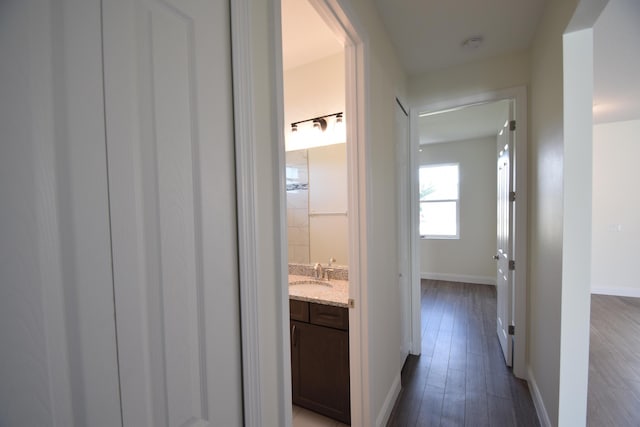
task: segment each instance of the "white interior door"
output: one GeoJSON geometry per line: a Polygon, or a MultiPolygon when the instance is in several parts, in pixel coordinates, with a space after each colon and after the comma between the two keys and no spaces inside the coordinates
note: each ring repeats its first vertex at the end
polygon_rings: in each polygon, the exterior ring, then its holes
{"type": "Polygon", "coordinates": [[[411,250],[410,233],[411,227],[409,205],[409,192],[410,186],[409,179],[409,162],[408,149],[409,143],[408,116],[398,103],[396,109],[396,154],[397,186],[397,198],[396,202],[398,214],[397,226],[398,230],[398,281],[400,297],[401,311],[401,367],[409,353],[411,344],[411,267],[410,260],[411,250]]]}
{"type": "Polygon", "coordinates": [[[497,267],[496,287],[497,295],[497,332],[507,366],[512,366],[512,351],[513,341],[508,328],[512,323],[512,273],[510,269],[511,251],[512,246],[511,241],[512,204],[510,198],[513,184],[512,173],[512,133],[507,122],[497,137],[497,251],[496,255],[497,267]]]}
{"type": "Polygon", "coordinates": [[[125,426],[237,426],[242,424],[241,366],[232,109],[229,12],[228,0],[112,0],[103,2],[105,102],[116,319],[123,421],[125,426]]]}

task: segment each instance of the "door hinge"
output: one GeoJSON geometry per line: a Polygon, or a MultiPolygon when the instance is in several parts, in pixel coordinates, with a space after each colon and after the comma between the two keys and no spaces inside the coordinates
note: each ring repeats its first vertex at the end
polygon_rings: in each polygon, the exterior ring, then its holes
{"type": "Polygon", "coordinates": [[[351,308],[355,308],[355,300],[351,298],[349,298],[348,301],[348,307],[351,308]]]}
{"type": "Polygon", "coordinates": [[[509,325],[508,328],[508,334],[511,335],[515,335],[515,326],[513,325],[509,325]]]}
{"type": "Polygon", "coordinates": [[[515,202],[516,200],[516,193],[515,191],[511,191],[510,193],[509,191],[509,201],[511,202],[515,202]]]}
{"type": "Polygon", "coordinates": [[[511,120],[509,123],[509,130],[511,131],[515,131],[516,129],[516,122],[515,120],[511,120]]]}
{"type": "Polygon", "coordinates": [[[516,264],[515,260],[509,260],[509,270],[515,270],[516,266],[516,264]]]}

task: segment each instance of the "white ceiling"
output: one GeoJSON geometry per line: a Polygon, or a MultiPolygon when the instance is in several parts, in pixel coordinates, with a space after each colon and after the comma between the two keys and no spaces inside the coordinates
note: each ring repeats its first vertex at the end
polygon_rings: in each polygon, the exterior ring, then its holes
{"type": "Polygon", "coordinates": [[[636,119],[640,119],[640,0],[610,0],[594,26],[594,123],[601,123],[636,119]]]}
{"type": "Polygon", "coordinates": [[[532,39],[546,0],[375,0],[388,33],[407,72],[413,75],[436,69],[440,69],[528,48],[532,39]],[[474,50],[463,49],[462,42],[468,37],[483,35],[484,41],[480,47],[474,50]]]}
{"type": "Polygon", "coordinates": [[[282,28],[283,50],[283,69],[286,70],[300,66],[326,57],[341,52],[344,48],[310,4],[305,0],[282,0],[282,28]]]}
{"type": "Polygon", "coordinates": [[[466,140],[492,136],[496,136],[508,118],[509,101],[507,100],[466,107],[419,118],[419,129],[420,145],[427,144],[466,140]]]}

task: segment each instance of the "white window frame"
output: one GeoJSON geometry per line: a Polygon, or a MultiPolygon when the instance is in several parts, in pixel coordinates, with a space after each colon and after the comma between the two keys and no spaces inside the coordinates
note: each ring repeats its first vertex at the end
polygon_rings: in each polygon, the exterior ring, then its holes
{"type": "Polygon", "coordinates": [[[457,166],[458,178],[457,199],[440,199],[425,201],[418,199],[419,207],[424,203],[432,203],[455,202],[456,220],[456,233],[449,235],[420,235],[420,239],[449,240],[456,240],[460,239],[460,167],[460,162],[452,162],[448,163],[440,163],[424,164],[420,165],[419,169],[449,166],[457,166]]]}

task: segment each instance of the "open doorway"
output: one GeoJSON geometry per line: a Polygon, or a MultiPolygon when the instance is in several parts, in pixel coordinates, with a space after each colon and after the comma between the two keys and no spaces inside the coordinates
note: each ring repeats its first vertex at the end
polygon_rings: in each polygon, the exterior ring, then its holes
{"type": "Polygon", "coordinates": [[[593,128],[593,145],[582,144],[580,148],[591,152],[591,156],[580,156],[586,161],[591,160],[591,215],[590,310],[589,359],[587,405],[587,426],[603,425],[634,426],[640,424],[640,359],[637,358],[640,332],[640,287],[634,265],[640,250],[638,239],[640,227],[640,197],[634,188],[640,177],[635,161],[640,153],[637,134],[640,130],[640,85],[636,76],[640,74],[640,57],[629,54],[640,41],[640,4],[632,0],[612,0],[607,3],[593,24],[593,128]]]}
{"type": "MultiPolygon", "coordinates": [[[[412,211],[419,212],[418,229],[414,234],[421,236],[412,243],[412,251],[419,262],[419,278],[495,285],[498,277],[506,276],[508,280],[499,287],[498,331],[507,365],[513,365],[513,373],[520,378],[526,378],[526,165],[526,92],[523,87],[422,107],[412,115],[413,168],[416,172],[415,193],[422,197],[412,197],[412,211]],[[506,146],[511,154],[512,181],[506,195],[506,215],[498,215],[497,159],[505,156],[506,146]],[[491,258],[497,254],[497,244],[506,232],[512,240],[507,244],[509,251],[504,253],[505,263],[497,267],[491,258]],[[500,134],[511,133],[513,141],[505,143],[500,134]],[[506,228],[497,221],[501,217],[506,228]]],[[[413,282],[412,298],[420,297],[420,280],[413,282]]]]}
{"type": "MultiPolygon", "coordinates": [[[[283,70],[283,97],[276,100],[283,112],[283,152],[281,156],[282,173],[286,175],[288,193],[282,188],[282,221],[287,227],[282,239],[288,243],[286,273],[290,312],[289,325],[290,341],[285,343],[285,362],[291,362],[292,392],[294,403],[343,423],[368,424],[368,390],[362,384],[369,379],[360,350],[365,347],[366,323],[362,321],[365,311],[360,295],[365,291],[366,258],[361,256],[361,248],[366,246],[366,236],[361,231],[366,209],[364,172],[365,158],[364,131],[364,68],[364,48],[356,28],[350,23],[348,15],[334,2],[319,0],[302,1],[282,0],[283,70]],[[330,359],[335,368],[323,375],[318,369],[330,359]],[[320,331],[328,341],[324,346],[316,336],[320,331]],[[319,359],[317,354],[328,349],[333,350],[319,359]]],[[[293,425],[304,410],[293,410],[293,425]]]]}
{"type": "MultiPolygon", "coordinates": [[[[606,343],[607,335],[623,336],[632,324],[618,321],[615,327],[605,327],[613,318],[609,308],[602,311],[603,304],[596,302],[591,312],[591,303],[601,294],[636,297],[634,289],[625,284],[624,241],[628,239],[627,233],[638,226],[637,215],[626,218],[632,188],[614,201],[612,206],[603,206],[612,189],[606,184],[609,178],[615,179],[617,192],[632,183],[619,176],[630,171],[623,160],[634,157],[631,151],[623,148],[640,114],[640,86],[636,79],[640,66],[637,56],[629,55],[638,41],[637,21],[640,10],[636,2],[624,0],[612,1],[581,0],[563,37],[564,115],[564,209],[561,354],[559,402],[559,423],[637,425],[637,404],[626,400],[631,394],[625,381],[634,377],[622,374],[615,362],[624,359],[612,343],[606,343]],[[607,271],[610,255],[615,258],[615,271],[607,271]],[[615,386],[615,391],[599,389],[602,384],[615,386]],[[613,246],[614,254],[607,254],[607,243],[613,246]],[[614,169],[610,165],[612,154],[621,156],[613,159],[614,169]],[[606,376],[599,375],[604,369],[611,369],[606,376]],[[626,399],[616,402],[617,395],[626,399]],[[603,252],[606,258],[597,259],[603,252]],[[601,365],[605,358],[609,365],[601,365]],[[590,324],[592,342],[590,347],[590,324]]],[[[634,376],[638,369],[630,368],[634,376]]]]}

